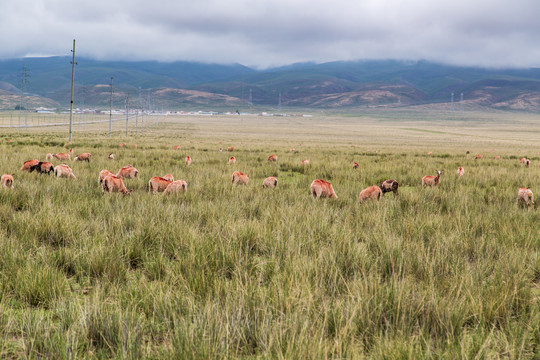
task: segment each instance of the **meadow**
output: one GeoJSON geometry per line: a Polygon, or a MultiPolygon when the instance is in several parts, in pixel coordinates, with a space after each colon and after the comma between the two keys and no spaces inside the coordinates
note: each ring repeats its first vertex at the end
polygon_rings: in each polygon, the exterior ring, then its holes
{"type": "Polygon", "coordinates": [[[219,359],[223,358],[322,359],[328,358],[375,359],[540,359],[540,209],[525,209],[516,205],[517,190],[524,185],[540,197],[540,115],[499,112],[442,113],[423,109],[408,110],[369,110],[357,115],[313,113],[313,117],[205,116],[164,117],[146,123],[143,134],[136,136],[132,125],[127,138],[120,123],[109,140],[107,123],[75,128],[72,144],[67,144],[66,128],[2,129],[0,136],[0,173],[15,173],[15,189],[0,191],[0,358],[219,359]],[[60,179],[19,170],[25,159],[45,159],[46,153],[65,152],[72,146],[74,153],[91,152],[91,163],[68,162],[78,179],[60,179]],[[132,195],[102,194],[97,177],[102,168],[115,172],[128,163],[139,169],[139,178],[124,181],[132,195]],[[148,194],[148,179],[169,173],[188,182],[188,193],[169,196],[148,194]],[[378,203],[358,204],[359,191],[391,177],[400,183],[399,198],[387,193],[378,203]],[[331,182],[339,199],[311,199],[309,184],[318,178],[331,182]],[[438,188],[421,188],[421,177],[442,169],[443,174],[438,188]],[[237,169],[250,177],[249,186],[232,186],[230,174],[237,169]],[[276,175],[280,184],[274,189],[261,188],[263,178],[276,175]],[[459,165],[465,168],[465,177],[458,179],[454,173],[459,165]],[[517,162],[523,155],[533,163],[527,168],[517,162]],[[266,161],[271,154],[279,156],[276,164],[266,161]],[[226,165],[229,155],[237,158],[235,165],[226,165]],[[190,167],[184,164],[186,154],[194,159],[190,167]],[[301,159],[310,159],[310,166],[300,166],[301,159]],[[234,152],[217,151],[234,145],[234,152]],[[475,154],[483,154],[483,160],[473,160],[475,154]],[[115,160],[106,159],[113,151],[115,160]]]}

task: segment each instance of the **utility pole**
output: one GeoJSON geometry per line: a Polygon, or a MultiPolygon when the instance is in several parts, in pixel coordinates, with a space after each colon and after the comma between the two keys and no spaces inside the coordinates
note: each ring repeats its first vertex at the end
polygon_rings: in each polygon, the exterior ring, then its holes
{"type": "Polygon", "coordinates": [[[72,124],[73,106],[74,100],[73,102],[74,94],[74,68],[76,64],[75,61],[75,38],[73,41],[72,58],[71,65],[72,63],[72,69],[71,86],[71,90],[70,111],[69,132],[69,142],[73,141],[72,140],[72,124]]]}
{"type": "Polygon", "coordinates": [[[110,90],[110,105],[109,124],[109,138],[113,137],[112,136],[112,105],[113,87],[113,77],[111,77],[110,90]]]}
{"type": "Polygon", "coordinates": [[[125,105],[126,111],[126,138],[128,135],[128,128],[129,110],[129,94],[128,92],[126,99],[126,107],[125,105]]]}

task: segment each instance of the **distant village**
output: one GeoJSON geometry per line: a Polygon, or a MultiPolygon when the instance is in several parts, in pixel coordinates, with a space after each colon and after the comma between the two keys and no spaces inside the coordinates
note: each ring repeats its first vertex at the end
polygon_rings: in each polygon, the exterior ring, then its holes
{"type": "MultiPolygon", "coordinates": [[[[137,109],[131,109],[127,111],[131,115],[141,114],[142,113],[146,115],[171,116],[201,116],[222,115],[241,116],[245,115],[256,116],[263,116],[286,117],[292,116],[311,117],[313,115],[305,114],[272,113],[265,112],[253,113],[236,111],[232,112],[204,111],[163,111],[150,111],[146,110],[142,111],[137,109]]],[[[72,110],[74,114],[81,114],[126,115],[126,110],[124,109],[103,110],[86,108],[84,109],[77,108],[72,110]]],[[[69,114],[70,110],[60,110],[56,108],[37,107],[34,111],[41,114],[51,114],[56,113],[65,114],[69,114]]]]}

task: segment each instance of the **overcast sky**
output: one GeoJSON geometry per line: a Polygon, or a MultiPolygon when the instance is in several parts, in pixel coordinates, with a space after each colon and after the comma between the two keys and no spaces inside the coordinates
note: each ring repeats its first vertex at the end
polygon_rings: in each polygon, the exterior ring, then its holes
{"type": "Polygon", "coordinates": [[[77,41],[76,56],[99,59],[176,61],[182,60],[218,63],[237,63],[260,68],[307,61],[322,62],[337,60],[384,59],[428,60],[450,64],[498,67],[540,67],[540,0],[330,0],[72,0],[0,0],[0,59],[49,55],[70,55],[73,38],[77,41]]]}

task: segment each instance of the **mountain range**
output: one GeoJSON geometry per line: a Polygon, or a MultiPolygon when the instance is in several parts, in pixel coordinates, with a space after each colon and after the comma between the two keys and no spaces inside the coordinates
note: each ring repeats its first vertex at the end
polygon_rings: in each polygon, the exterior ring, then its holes
{"type": "MultiPolygon", "coordinates": [[[[392,107],[429,106],[450,109],[453,92],[454,107],[465,106],[469,109],[488,108],[540,112],[540,68],[518,69],[493,69],[452,66],[423,61],[374,60],[358,61],[341,61],[318,64],[314,63],[302,63],[261,70],[237,64],[214,64],[190,62],[157,62],[103,61],[84,58],[78,58],[75,68],[75,90],[74,103],[76,107],[108,108],[111,98],[111,77],[112,81],[112,99],[114,108],[123,108],[127,102],[132,106],[150,109],[246,109],[250,107],[258,109],[299,108],[312,108],[346,110],[365,107],[392,107]]],[[[69,107],[71,79],[71,57],[48,57],[0,60],[0,108],[9,109],[22,104],[29,108],[40,106],[51,107],[69,107]]]]}

